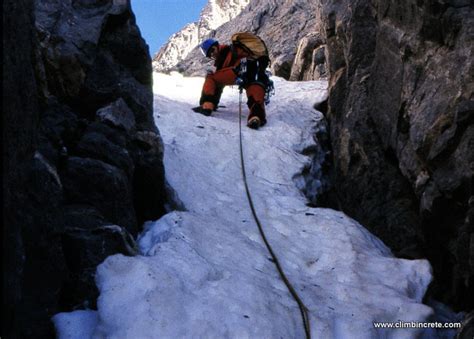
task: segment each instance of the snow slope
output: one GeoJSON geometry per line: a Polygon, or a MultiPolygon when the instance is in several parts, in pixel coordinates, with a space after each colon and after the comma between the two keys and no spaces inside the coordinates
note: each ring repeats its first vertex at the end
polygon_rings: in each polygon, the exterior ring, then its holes
{"type": "MultiPolygon", "coordinates": [[[[98,267],[96,280],[100,291],[97,311],[79,311],[55,315],[54,320],[60,338],[79,338],[304,338],[304,330],[298,307],[279,277],[259,234],[248,205],[241,176],[239,155],[238,88],[226,88],[221,104],[227,105],[208,118],[190,110],[198,101],[203,79],[155,74],[155,118],[165,144],[165,165],[167,178],[187,210],[171,212],[157,221],[148,223],[138,240],[142,255],[134,257],[113,255],[98,267]]],[[[403,329],[384,332],[374,329],[373,321],[426,321],[433,311],[420,302],[431,279],[430,266],[426,260],[412,261],[394,258],[387,247],[358,223],[340,212],[328,209],[307,207],[305,196],[296,188],[294,180],[310,159],[299,152],[313,144],[311,132],[321,116],[311,105],[325,96],[326,82],[289,82],[274,77],[276,93],[268,107],[268,125],[257,131],[243,127],[244,149],[249,184],[257,211],[267,235],[286,273],[310,311],[313,338],[413,338],[420,334],[419,329],[403,329]]],[[[244,122],[247,111],[244,104],[244,122]]]]}

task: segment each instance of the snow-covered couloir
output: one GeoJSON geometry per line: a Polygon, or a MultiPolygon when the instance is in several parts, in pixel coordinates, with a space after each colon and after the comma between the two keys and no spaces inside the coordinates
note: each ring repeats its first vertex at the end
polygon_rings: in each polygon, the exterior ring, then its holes
{"type": "MultiPolygon", "coordinates": [[[[167,180],[174,189],[186,210],[169,212],[159,220],[147,223],[145,229],[138,239],[141,255],[133,257],[118,255],[111,256],[98,267],[96,280],[100,291],[97,311],[80,311],[58,314],[54,319],[60,338],[304,338],[304,330],[298,307],[280,278],[261,239],[247,203],[240,167],[238,112],[239,93],[236,87],[226,87],[221,102],[224,107],[208,117],[190,111],[198,102],[203,79],[171,75],[155,74],[155,118],[165,145],[164,160],[167,180]]],[[[306,199],[296,186],[294,179],[312,159],[300,153],[312,143],[313,128],[323,116],[311,106],[326,95],[326,83],[321,81],[290,82],[274,77],[276,93],[267,109],[268,124],[257,131],[243,127],[244,153],[250,190],[267,236],[287,275],[309,310],[313,338],[416,338],[422,329],[379,330],[374,328],[373,322],[426,321],[432,313],[431,308],[422,304],[422,298],[432,278],[428,261],[396,259],[382,242],[354,220],[340,212],[329,209],[308,207],[306,199]]],[[[244,123],[247,112],[245,95],[243,101],[244,123]]]]}

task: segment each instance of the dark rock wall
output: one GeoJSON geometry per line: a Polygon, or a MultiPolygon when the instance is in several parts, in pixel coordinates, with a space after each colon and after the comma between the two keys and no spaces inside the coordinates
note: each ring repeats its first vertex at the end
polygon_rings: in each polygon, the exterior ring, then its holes
{"type": "Polygon", "coordinates": [[[3,71],[2,76],[3,90],[2,94],[3,138],[3,203],[4,215],[3,238],[3,288],[2,337],[13,337],[22,324],[18,316],[23,295],[20,287],[23,281],[25,266],[25,243],[20,225],[32,225],[34,220],[23,210],[22,202],[27,200],[28,190],[25,178],[29,172],[28,168],[33,158],[37,141],[38,102],[35,94],[37,89],[35,81],[32,58],[34,47],[34,28],[33,5],[31,1],[23,0],[7,0],[2,2],[3,12],[11,15],[3,15],[3,51],[9,50],[9,54],[3,53],[3,71]]]}
{"type": "Polygon", "coordinates": [[[134,238],[145,220],[156,219],[164,213],[166,201],[162,141],[153,120],[152,109],[153,102],[151,64],[148,47],[141,37],[128,1],[108,0],[98,1],[8,0],[3,2],[3,48],[4,216],[4,277],[2,338],[40,338],[55,337],[49,317],[58,312],[86,306],[94,307],[97,291],[94,282],[95,267],[113,253],[136,254],[134,238]]]}
{"type": "Polygon", "coordinates": [[[359,1],[333,1],[319,0],[320,30],[325,38],[330,88],[328,118],[332,143],[335,184],[339,201],[344,210],[369,228],[399,255],[410,257],[428,256],[434,268],[435,280],[431,291],[443,301],[460,309],[473,308],[473,262],[474,240],[472,219],[474,204],[472,185],[474,166],[474,78],[474,8],[469,0],[450,1],[420,0],[397,2],[385,0],[359,1]]]}

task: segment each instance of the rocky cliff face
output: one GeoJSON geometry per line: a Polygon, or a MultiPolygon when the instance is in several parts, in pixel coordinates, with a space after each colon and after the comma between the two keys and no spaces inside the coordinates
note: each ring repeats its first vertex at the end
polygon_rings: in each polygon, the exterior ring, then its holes
{"type": "Polygon", "coordinates": [[[472,188],[474,165],[474,80],[474,10],[470,1],[408,1],[397,3],[384,0],[335,2],[319,0],[320,23],[326,44],[326,53],[330,76],[330,91],[327,117],[329,122],[334,159],[334,176],[339,200],[344,211],[366,225],[400,255],[411,257],[421,255],[429,258],[433,266],[436,280],[432,290],[439,299],[460,309],[473,308],[473,226],[474,198],[472,188]]]}
{"type": "Polygon", "coordinates": [[[93,308],[97,293],[94,281],[95,267],[113,253],[135,254],[135,246],[132,236],[137,233],[143,221],[157,218],[164,213],[166,202],[162,142],[152,117],[152,92],[151,61],[147,46],[140,35],[129,2],[125,0],[63,2],[52,0],[9,0],[3,2],[4,18],[4,67],[3,102],[5,143],[4,148],[4,222],[4,237],[6,246],[4,250],[4,333],[6,337],[54,337],[49,316],[60,311],[88,305],[93,308]]]}
{"type": "MultiPolygon", "coordinates": [[[[324,48],[320,34],[316,31],[316,16],[317,8],[315,2],[303,0],[291,0],[279,1],[269,0],[261,1],[251,0],[248,6],[235,18],[209,34],[210,37],[214,37],[222,43],[230,43],[230,39],[233,33],[241,31],[250,31],[260,36],[267,44],[272,62],[272,72],[287,79],[298,80],[320,79],[326,76],[324,61],[324,48]]],[[[188,75],[204,75],[206,68],[213,64],[209,60],[203,57],[198,48],[194,48],[186,59],[177,65],[178,70],[188,75]]]]}
{"type": "Polygon", "coordinates": [[[236,17],[248,4],[250,0],[234,0],[230,1],[224,0],[209,0],[203,9],[198,21],[187,25],[178,32],[171,36],[169,40],[158,52],[153,59],[153,69],[158,72],[167,72],[171,70],[181,61],[211,32],[223,24],[236,17]]]}

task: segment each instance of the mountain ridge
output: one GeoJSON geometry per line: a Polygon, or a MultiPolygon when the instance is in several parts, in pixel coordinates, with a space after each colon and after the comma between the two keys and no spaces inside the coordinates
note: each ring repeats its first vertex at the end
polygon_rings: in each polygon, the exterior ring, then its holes
{"type": "Polygon", "coordinates": [[[153,69],[158,72],[166,72],[171,70],[179,62],[185,58],[193,48],[197,46],[201,41],[215,29],[238,15],[248,4],[250,0],[235,0],[231,1],[219,0],[210,0],[201,11],[199,19],[195,22],[190,23],[186,25],[180,30],[172,35],[168,40],[153,57],[153,69]]]}
{"type": "MultiPolygon", "coordinates": [[[[277,2],[273,0],[266,0],[262,1],[250,0],[247,6],[234,16],[228,15],[230,20],[212,30],[207,30],[205,37],[211,37],[224,44],[228,44],[233,33],[237,32],[246,31],[259,35],[267,44],[272,62],[270,67],[273,74],[292,80],[309,80],[324,79],[327,75],[324,55],[325,47],[320,33],[315,31],[318,8],[314,3],[302,0],[277,2]]],[[[158,62],[162,64],[167,63],[166,67],[154,67],[155,71],[169,72],[174,70],[189,76],[203,76],[212,65],[212,61],[202,56],[197,46],[198,40],[192,31],[197,29],[194,23],[185,27],[192,32],[179,31],[177,35],[186,35],[191,36],[192,40],[188,37],[187,43],[180,45],[174,44],[174,35],[167,44],[170,52],[184,57],[176,64],[168,63],[167,59],[163,53],[156,54],[154,64],[158,62]],[[179,48],[183,49],[184,53],[180,52],[179,48]]]]}

